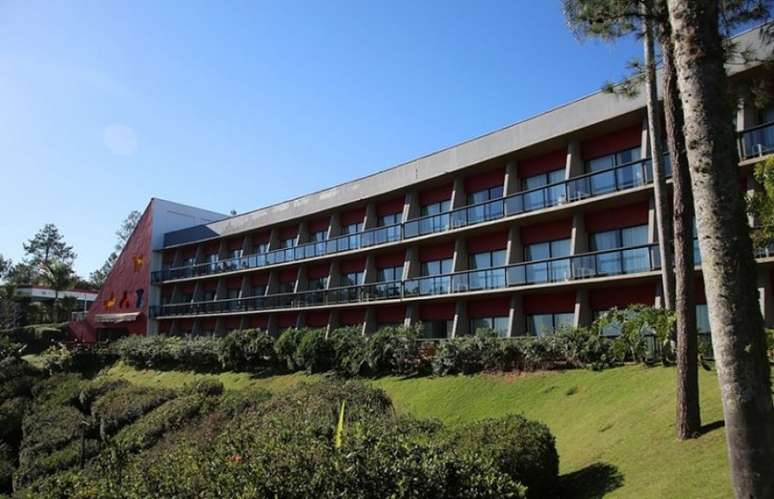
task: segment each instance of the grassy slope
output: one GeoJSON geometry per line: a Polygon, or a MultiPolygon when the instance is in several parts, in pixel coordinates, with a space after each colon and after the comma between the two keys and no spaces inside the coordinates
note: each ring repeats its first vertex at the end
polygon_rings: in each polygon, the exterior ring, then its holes
{"type": "MultiPolygon", "coordinates": [[[[645,497],[706,498],[731,496],[722,427],[713,429],[695,441],[679,443],[674,439],[674,369],[660,367],[628,366],[598,373],[584,370],[513,376],[488,375],[405,379],[390,377],[373,382],[391,395],[398,410],[420,417],[438,418],[450,425],[511,413],[522,413],[527,417],[545,422],[556,436],[563,475],[575,476],[582,482],[603,464],[608,471],[595,481],[605,481],[611,470],[616,470],[623,476],[623,484],[611,492],[611,497],[645,497]]],[[[123,377],[134,383],[156,386],[179,386],[201,375],[179,372],[138,371],[119,364],[108,371],[110,375],[123,377]]],[[[217,376],[229,390],[260,386],[278,392],[310,377],[299,374],[268,377],[255,377],[242,373],[225,373],[217,376]]],[[[700,371],[703,423],[717,423],[722,417],[717,384],[714,373],[700,371]]]]}

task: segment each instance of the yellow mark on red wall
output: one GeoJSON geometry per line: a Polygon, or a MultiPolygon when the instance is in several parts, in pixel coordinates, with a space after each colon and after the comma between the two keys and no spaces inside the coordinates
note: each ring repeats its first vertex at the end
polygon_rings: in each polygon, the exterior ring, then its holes
{"type": "Polygon", "coordinates": [[[133,256],[132,258],[134,270],[134,272],[137,272],[143,267],[144,263],[144,256],[140,255],[138,256],[133,256]]]}
{"type": "Polygon", "coordinates": [[[115,305],[116,302],[115,297],[113,292],[111,292],[110,296],[107,300],[103,301],[103,306],[107,309],[112,309],[115,305]]]}

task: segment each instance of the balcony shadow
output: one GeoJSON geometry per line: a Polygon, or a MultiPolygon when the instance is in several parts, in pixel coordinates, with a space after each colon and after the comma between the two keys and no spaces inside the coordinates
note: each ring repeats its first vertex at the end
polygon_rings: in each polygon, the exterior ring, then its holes
{"type": "Polygon", "coordinates": [[[620,472],[617,467],[611,464],[602,462],[597,462],[577,471],[560,476],[560,482],[561,498],[566,499],[585,499],[600,498],[622,486],[624,482],[624,476],[620,472]]]}

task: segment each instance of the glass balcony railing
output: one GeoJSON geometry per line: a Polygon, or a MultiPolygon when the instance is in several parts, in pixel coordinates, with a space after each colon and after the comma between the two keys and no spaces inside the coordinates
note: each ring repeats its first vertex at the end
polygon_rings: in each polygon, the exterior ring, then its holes
{"type": "Polygon", "coordinates": [[[591,278],[647,272],[660,269],[657,244],[647,245],[595,252],[568,257],[526,262],[500,267],[459,272],[443,275],[414,278],[402,281],[394,281],[295,293],[277,294],[236,299],[161,305],[151,309],[152,316],[176,316],[229,313],[284,308],[297,308],[348,303],[362,303],[381,300],[443,295],[475,291],[500,289],[537,284],[561,282],[591,278]]]}
{"type": "Polygon", "coordinates": [[[762,156],[774,152],[774,123],[766,123],[740,132],[739,137],[739,151],[742,159],[748,159],[753,157],[762,156]]]}

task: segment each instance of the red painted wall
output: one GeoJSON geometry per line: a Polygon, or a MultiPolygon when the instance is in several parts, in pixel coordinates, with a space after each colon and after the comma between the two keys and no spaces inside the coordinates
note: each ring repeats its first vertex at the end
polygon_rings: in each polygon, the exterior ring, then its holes
{"type": "Polygon", "coordinates": [[[405,256],[403,252],[398,252],[394,253],[382,254],[375,256],[375,265],[378,269],[389,267],[394,267],[399,265],[403,265],[405,260],[405,256]]]}
{"type": "Polygon", "coordinates": [[[269,273],[267,272],[265,273],[260,273],[252,274],[251,278],[251,282],[252,286],[259,286],[268,284],[269,273]]]}
{"type": "Polygon", "coordinates": [[[277,320],[278,326],[282,329],[288,328],[296,326],[297,313],[293,312],[285,312],[277,314],[277,320]]]}
{"type": "Polygon", "coordinates": [[[279,240],[285,240],[297,237],[298,232],[298,226],[286,226],[288,227],[283,227],[279,229],[279,240]]]}
{"type": "Polygon", "coordinates": [[[567,149],[561,149],[536,157],[518,161],[518,174],[520,178],[528,177],[556,170],[565,168],[567,159],[567,149]]]}
{"type": "Polygon", "coordinates": [[[520,231],[521,237],[521,243],[524,245],[553,240],[570,238],[572,229],[572,219],[567,219],[522,227],[520,231]]]}
{"type": "Polygon", "coordinates": [[[506,232],[502,232],[471,237],[467,241],[467,249],[469,254],[487,251],[492,251],[506,249],[508,236],[506,232]]]}
{"type": "Polygon", "coordinates": [[[142,215],[136,227],[119,256],[84,321],[70,323],[71,336],[75,341],[88,342],[96,341],[98,328],[108,326],[96,323],[96,315],[139,312],[138,318],[130,322],[113,325],[109,327],[124,328],[132,335],[144,335],[147,330],[147,317],[149,308],[150,288],[151,241],[153,202],[152,200],[142,215]],[[136,290],[142,290],[142,302],[138,307],[136,290]]]}
{"type": "Polygon", "coordinates": [[[584,141],[581,145],[581,155],[584,160],[592,159],[616,152],[622,150],[634,147],[640,146],[642,141],[642,130],[640,125],[636,125],[631,127],[616,131],[616,132],[584,141]]]}
{"type": "Polygon", "coordinates": [[[365,208],[360,208],[344,212],[340,216],[340,224],[343,226],[355,223],[363,223],[365,216],[365,208]]]}
{"type": "Polygon", "coordinates": [[[359,308],[361,309],[344,309],[339,311],[339,323],[343,326],[350,326],[362,324],[364,320],[365,314],[365,309],[359,308]]]}
{"type": "Polygon", "coordinates": [[[505,168],[499,168],[494,170],[493,170],[469,177],[464,180],[464,184],[466,193],[471,193],[498,186],[504,186],[505,168]]]}
{"type": "Polygon", "coordinates": [[[258,233],[252,236],[252,241],[254,248],[261,244],[267,244],[270,240],[270,231],[263,231],[265,232],[258,233]]]}
{"type": "Polygon", "coordinates": [[[496,316],[508,316],[510,309],[510,297],[500,297],[484,300],[468,302],[467,310],[469,318],[496,316]]]}
{"type": "Polygon", "coordinates": [[[587,233],[592,233],[614,229],[646,224],[648,223],[648,212],[649,204],[647,200],[642,202],[612,209],[599,210],[585,215],[585,227],[587,233]]]}
{"type": "Polygon", "coordinates": [[[278,273],[279,281],[283,283],[289,282],[296,281],[298,274],[298,268],[286,268],[284,269],[280,269],[278,273]]]}
{"type": "Polygon", "coordinates": [[[224,328],[227,333],[233,330],[239,329],[241,321],[239,317],[224,317],[224,328]]]}
{"type": "Polygon", "coordinates": [[[524,296],[523,301],[523,309],[525,314],[560,313],[569,313],[574,311],[575,301],[575,291],[552,294],[537,294],[524,296]]]}
{"type": "Polygon", "coordinates": [[[248,321],[251,328],[266,330],[268,326],[268,315],[255,315],[250,317],[249,321],[248,321]]]}
{"type": "Polygon", "coordinates": [[[455,304],[451,301],[446,303],[423,303],[420,307],[420,316],[421,320],[453,320],[455,313],[455,304]]]}
{"type": "Polygon", "coordinates": [[[341,261],[339,265],[340,271],[342,273],[355,272],[359,272],[364,271],[365,265],[365,257],[360,257],[360,258],[348,260],[341,261]]]}
{"type": "Polygon", "coordinates": [[[405,310],[402,305],[395,306],[377,307],[375,311],[375,317],[377,324],[385,324],[402,323],[405,317],[405,310]]]}
{"type": "Polygon", "coordinates": [[[233,239],[228,240],[227,246],[229,250],[237,250],[242,249],[244,241],[244,239],[242,238],[231,238],[233,239]]]}
{"type": "Polygon", "coordinates": [[[653,306],[655,302],[655,284],[651,283],[637,286],[618,286],[607,288],[595,289],[589,290],[589,304],[592,310],[605,310],[613,307],[624,308],[631,304],[641,304],[653,306]]]}
{"type": "Polygon", "coordinates": [[[454,243],[450,242],[439,245],[431,246],[427,246],[419,248],[419,259],[423,262],[444,259],[453,257],[454,251],[454,243]]]}
{"type": "Polygon", "coordinates": [[[330,267],[330,265],[326,263],[311,265],[307,268],[307,278],[319,278],[328,276],[330,267]]]}
{"type": "Polygon", "coordinates": [[[452,184],[442,186],[430,189],[420,192],[419,197],[420,206],[441,201],[451,199],[452,190],[453,188],[452,184]]]}
{"type": "Polygon", "coordinates": [[[378,216],[382,216],[391,214],[396,213],[402,213],[404,206],[405,201],[403,196],[386,201],[381,202],[376,205],[376,212],[378,216]]]}
{"type": "Polygon", "coordinates": [[[309,327],[319,328],[327,326],[329,317],[329,312],[321,310],[316,310],[307,312],[305,318],[306,326],[309,327]]]}
{"type": "Polygon", "coordinates": [[[328,229],[329,225],[329,217],[325,217],[310,221],[308,224],[308,229],[310,233],[317,232],[328,229]]]}

